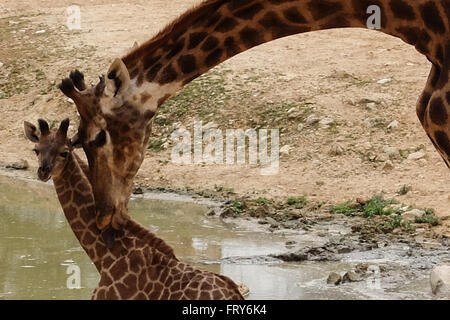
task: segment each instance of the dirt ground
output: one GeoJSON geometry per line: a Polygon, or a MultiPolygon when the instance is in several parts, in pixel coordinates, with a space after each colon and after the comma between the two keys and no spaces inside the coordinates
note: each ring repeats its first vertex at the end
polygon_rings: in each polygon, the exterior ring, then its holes
{"type": "MultiPolygon", "coordinates": [[[[307,199],[337,203],[381,193],[387,198],[423,208],[433,208],[440,217],[449,216],[450,192],[449,171],[428,139],[415,115],[415,105],[427,78],[430,66],[426,58],[400,40],[374,31],[353,29],[339,29],[293,36],[262,45],[228,60],[188,86],[180,95],[168,101],[157,116],[152,144],[136,180],[139,185],[176,189],[205,190],[228,189],[241,196],[279,198],[304,195],[307,199]],[[217,165],[177,165],[170,162],[171,144],[165,143],[173,130],[182,124],[189,128],[194,120],[216,123],[219,129],[246,128],[281,128],[280,144],[291,151],[281,154],[279,174],[269,176],[259,175],[259,166],[217,165]],[[411,190],[402,196],[398,192],[404,185],[411,190]],[[394,120],[399,123],[388,128],[394,120]]],[[[82,70],[89,81],[96,81],[97,76],[105,72],[113,59],[126,53],[136,40],[140,43],[148,39],[172,19],[199,1],[187,0],[73,1],[21,1],[3,0],[0,4],[0,142],[0,166],[4,167],[25,159],[29,164],[28,175],[33,176],[37,164],[31,144],[25,140],[22,128],[23,120],[34,121],[41,117],[54,124],[68,116],[76,123],[77,119],[75,108],[57,89],[58,82],[76,67],[82,70]],[[68,30],[66,8],[73,3],[81,7],[81,30],[68,30]]],[[[448,219],[443,228],[448,232],[448,219]]]]}

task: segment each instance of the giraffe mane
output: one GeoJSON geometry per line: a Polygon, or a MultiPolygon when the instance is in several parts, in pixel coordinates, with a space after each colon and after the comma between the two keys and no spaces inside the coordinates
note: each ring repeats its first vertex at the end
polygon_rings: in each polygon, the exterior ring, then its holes
{"type": "Polygon", "coordinates": [[[199,18],[208,13],[212,12],[226,2],[226,0],[207,0],[202,2],[188,10],[170,23],[152,38],[139,46],[133,49],[122,58],[123,61],[128,68],[131,63],[137,60],[142,56],[143,52],[150,53],[162,46],[170,40],[176,40],[180,34],[184,33],[186,26],[191,24],[199,18]]]}

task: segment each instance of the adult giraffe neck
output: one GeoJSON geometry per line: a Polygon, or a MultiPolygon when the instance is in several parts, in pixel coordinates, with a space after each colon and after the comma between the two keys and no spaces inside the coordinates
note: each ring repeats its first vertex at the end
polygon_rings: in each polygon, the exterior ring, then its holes
{"type": "MultiPolygon", "coordinates": [[[[188,11],[170,24],[157,35],[122,58],[137,88],[148,82],[160,86],[172,84],[175,91],[205,72],[224,61],[257,45],[290,35],[319,30],[348,27],[366,28],[371,15],[367,8],[375,5],[377,9],[372,13],[379,14],[380,31],[399,38],[412,45],[436,65],[442,64],[443,48],[438,39],[449,30],[447,15],[450,11],[450,5],[440,1],[420,0],[290,0],[209,0],[188,11]]],[[[161,99],[160,104],[166,99],[161,99]]]]}

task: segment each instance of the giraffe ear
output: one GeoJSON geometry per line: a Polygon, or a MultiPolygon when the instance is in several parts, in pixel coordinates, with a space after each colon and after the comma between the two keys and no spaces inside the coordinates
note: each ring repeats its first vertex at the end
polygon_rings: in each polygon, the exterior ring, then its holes
{"type": "Polygon", "coordinates": [[[124,92],[129,88],[130,84],[130,76],[128,70],[123,62],[120,58],[116,58],[110,67],[107,74],[107,87],[113,92],[115,96],[124,92]]]}
{"type": "Polygon", "coordinates": [[[31,141],[36,143],[39,142],[39,136],[37,128],[32,124],[30,122],[24,121],[24,132],[26,137],[31,141]]]}
{"type": "Polygon", "coordinates": [[[77,134],[70,139],[71,144],[72,148],[77,149],[82,147],[82,144],[80,139],[79,138],[78,132],[77,134]]]}

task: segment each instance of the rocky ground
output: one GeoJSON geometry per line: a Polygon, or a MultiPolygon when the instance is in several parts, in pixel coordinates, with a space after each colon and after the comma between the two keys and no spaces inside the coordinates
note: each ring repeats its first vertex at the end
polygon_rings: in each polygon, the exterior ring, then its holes
{"type": "MultiPolygon", "coordinates": [[[[450,236],[448,170],[423,131],[415,114],[415,103],[425,83],[430,66],[425,58],[399,40],[373,31],[342,29],[293,36],[268,43],[232,58],[193,82],[163,105],[154,120],[154,132],[148,147],[146,158],[135,181],[138,187],[153,189],[161,188],[230,199],[229,207],[216,214],[255,216],[272,228],[284,227],[309,228],[302,219],[309,214],[318,219],[346,215],[355,231],[361,234],[392,234],[422,231],[429,236],[450,236]],[[174,143],[170,138],[171,132],[182,127],[192,131],[193,121],[202,121],[205,127],[221,129],[276,128],[280,130],[280,166],[278,174],[270,176],[259,175],[259,165],[177,165],[170,160],[174,143]],[[377,213],[367,213],[367,204],[377,197],[388,203],[377,213]],[[300,203],[288,204],[289,199],[297,199],[300,203]]],[[[104,73],[113,59],[124,54],[137,41],[141,43],[157,32],[168,22],[198,1],[113,1],[77,1],[81,8],[82,30],[68,30],[66,9],[70,2],[32,1],[5,1],[0,4],[0,106],[2,113],[0,128],[0,165],[4,170],[27,169],[25,175],[32,176],[38,166],[30,144],[21,133],[23,120],[34,121],[41,116],[53,124],[68,116],[75,125],[78,119],[74,106],[57,89],[58,82],[75,68],[82,70],[89,81],[95,81],[98,74],[104,73]]]]}

